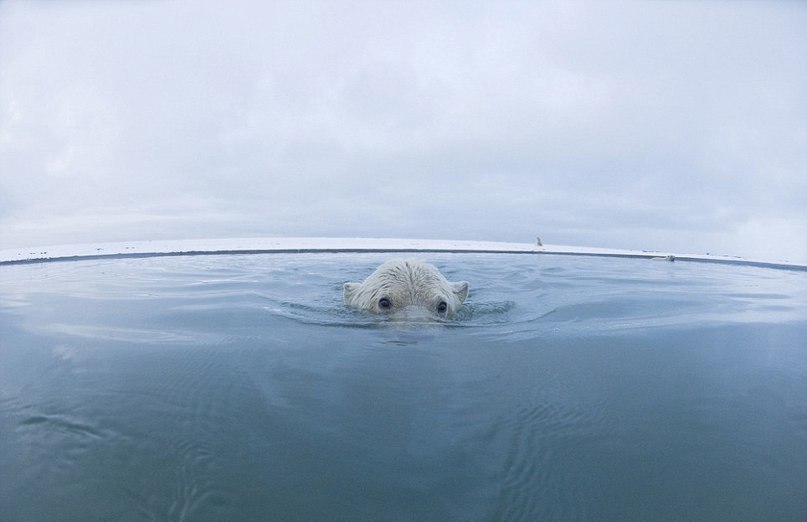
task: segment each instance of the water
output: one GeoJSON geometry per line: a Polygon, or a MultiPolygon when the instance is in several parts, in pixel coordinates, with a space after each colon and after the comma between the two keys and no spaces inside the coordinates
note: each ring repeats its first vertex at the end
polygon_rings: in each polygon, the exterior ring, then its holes
{"type": "Polygon", "coordinates": [[[396,323],[343,308],[341,283],[363,278],[390,255],[322,254],[213,256],[89,261],[0,267],[0,520],[806,520],[807,500],[807,274],[759,268],[641,260],[519,255],[429,255],[450,280],[469,280],[472,294],[457,320],[449,324],[396,323]]]}

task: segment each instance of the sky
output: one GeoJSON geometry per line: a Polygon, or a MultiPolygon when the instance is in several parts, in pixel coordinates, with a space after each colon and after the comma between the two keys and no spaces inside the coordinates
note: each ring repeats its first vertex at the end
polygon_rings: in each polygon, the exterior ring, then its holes
{"type": "Polygon", "coordinates": [[[544,243],[730,255],[807,263],[807,2],[654,0],[640,1],[296,1],[120,0],[0,1],[0,248],[130,240],[285,236],[372,237],[533,242],[538,235],[544,243]]]}

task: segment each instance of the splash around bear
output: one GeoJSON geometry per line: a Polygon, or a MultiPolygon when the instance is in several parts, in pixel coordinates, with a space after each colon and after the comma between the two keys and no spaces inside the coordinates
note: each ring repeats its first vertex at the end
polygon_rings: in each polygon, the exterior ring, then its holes
{"type": "Polygon", "coordinates": [[[467,297],[470,285],[466,282],[449,282],[434,265],[418,260],[409,259],[389,261],[381,265],[362,283],[349,282],[344,284],[344,300],[347,305],[378,314],[389,314],[419,317],[424,316],[442,319],[452,319],[467,297]]]}

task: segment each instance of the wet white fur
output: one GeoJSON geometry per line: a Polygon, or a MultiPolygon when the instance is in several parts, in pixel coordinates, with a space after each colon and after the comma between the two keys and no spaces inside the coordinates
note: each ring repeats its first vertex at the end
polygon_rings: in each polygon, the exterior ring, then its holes
{"type": "Polygon", "coordinates": [[[352,282],[344,283],[344,300],[347,305],[375,313],[392,313],[412,307],[421,307],[427,309],[432,315],[451,319],[467,297],[469,289],[468,282],[450,282],[432,265],[421,260],[407,259],[388,261],[377,268],[365,281],[360,283],[352,282]],[[391,305],[389,310],[380,309],[379,302],[382,298],[388,299],[391,305]],[[438,312],[438,307],[442,300],[447,304],[445,313],[438,312]]]}

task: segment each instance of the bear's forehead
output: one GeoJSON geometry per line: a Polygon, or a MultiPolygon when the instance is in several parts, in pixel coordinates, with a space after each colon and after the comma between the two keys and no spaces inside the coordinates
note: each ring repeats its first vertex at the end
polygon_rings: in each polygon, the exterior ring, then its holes
{"type": "Polygon", "coordinates": [[[411,269],[396,267],[391,267],[388,269],[380,270],[369,279],[375,279],[370,284],[377,284],[392,289],[397,289],[401,290],[408,289],[411,291],[422,290],[427,290],[436,291],[445,287],[447,283],[436,270],[429,270],[428,267],[418,267],[411,269]]]}
{"type": "Polygon", "coordinates": [[[386,278],[391,278],[407,280],[422,280],[441,279],[441,275],[437,269],[429,264],[410,261],[405,261],[401,262],[388,262],[379,267],[376,271],[376,275],[386,278]]]}
{"type": "Polygon", "coordinates": [[[378,295],[382,294],[391,297],[405,298],[404,301],[409,302],[432,300],[438,297],[446,297],[450,290],[448,282],[432,266],[406,263],[383,265],[365,281],[364,286],[373,290],[373,294],[378,295]]]}
{"type": "Polygon", "coordinates": [[[435,284],[440,282],[439,274],[434,271],[423,269],[410,270],[394,269],[379,271],[376,275],[382,280],[392,282],[408,283],[411,282],[427,284],[435,284]]]}
{"type": "Polygon", "coordinates": [[[438,281],[430,281],[426,283],[414,283],[410,281],[394,280],[382,281],[376,286],[381,290],[390,293],[405,293],[423,295],[434,295],[443,293],[447,288],[438,281]]]}

